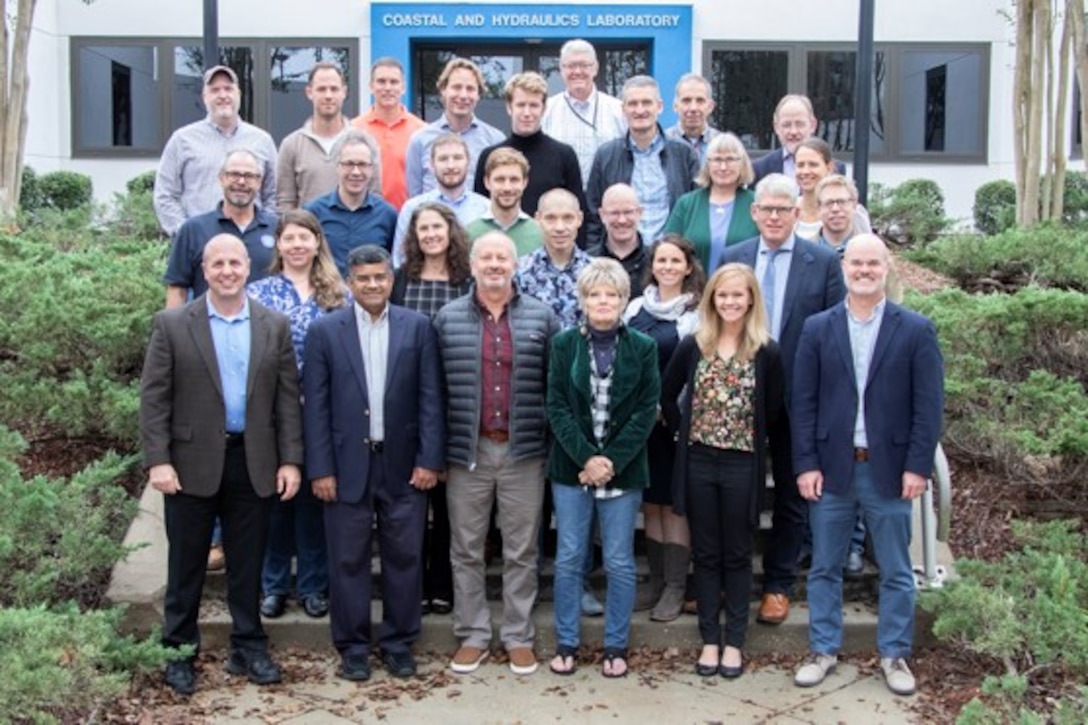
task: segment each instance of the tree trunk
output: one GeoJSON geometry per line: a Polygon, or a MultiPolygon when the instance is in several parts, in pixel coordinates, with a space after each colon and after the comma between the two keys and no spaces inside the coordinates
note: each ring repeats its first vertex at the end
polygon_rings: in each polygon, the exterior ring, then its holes
{"type": "Polygon", "coordinates": [[[1016,55],[1014,75],[1014,149],[1017,201],[1017,222],[1021,227],[1035,223],[1038,204],[1038,161],[1032,164],[1030,136],[1033,91],[1032,86],[1032,43],[1035,37],[1034,24],[1033,0],[1019,0],[1016,5],[1016,55]],[[1032,173],[1033,165],[1035,170],[1034,179],[1032,173]]]}
{"type": "MultiPolygon", "coordinates": [[[[1084,0],[1066,0],[1066,21],[1071,29],[1071,41],[1077,81],[1080,89],[1080,130],[1082,149],[1088,145],[1088,37],[1086,37],[1084,0]]],[[[1088,163],[1088,153],[1083,157],[1088,163]]]]}
{"type": "Polygon", "coordinates": [[[9,19],[5,13],[2,19],[2,33],[0,37],[0,218],[9,219],[18,207],[23,163],[23,150],[27,126],[26,103],[29,82],[28,69],[28,50],[33,17],[37,0],[18,0],[14,21],[14,35],[10,34],[9,19]]]}
{"type": "Polygon", "coordinates": [[[1058,65],[1058,86],[1055,100],[1054,117],[1055,121],[1051,144],[1051,172],[1053,180],[1051,191],[1051,203],[1048,217],[1061,222],[1064,212],[1064,188],[1067,164],[1065,151],[1067,108],[1069,90],[1070,58],[1072,37],[1069,13],[1063,13],[1061,38],[1059,46],[1058,65]]]}
{"type": "Polygon", "coordinates": [[[1052,218],[1051,211],[1055,180],[1053,174],[1054,159],[1051,152],[1053,148],[1053,136],[1056,124],[1055,119],[1055,98],[1053,54],[1053,25],[1054,19],[1050,9],[1051,0],[1038,0],[1038,6],[1042,7],[1040,19],[1042,25],[1036,27],[1043,40],[1043,54],[1037,58],[1045,59],[1043,71],[1045,82],[1041,88],[1044,118],[1040,128],[1042,157],[1040,181],[1041,185],[1040,197],[1039,221],[1046,221],[1052,218]]]}

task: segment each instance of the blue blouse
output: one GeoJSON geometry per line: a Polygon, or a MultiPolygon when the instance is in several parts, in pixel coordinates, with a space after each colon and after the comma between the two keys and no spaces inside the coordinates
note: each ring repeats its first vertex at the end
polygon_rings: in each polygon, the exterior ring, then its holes
{"type": "Polygon", "coordinates": [[[308,300],[303,301],[293,283],[281,274],[265,278],[247,285],[247,294],[264,306],[287,315],[289,319],[292,338],[300,380],[302,376],[304,343],[307,331],[312,322],[329,311],[321,308],[312,294],[308,300]]]}

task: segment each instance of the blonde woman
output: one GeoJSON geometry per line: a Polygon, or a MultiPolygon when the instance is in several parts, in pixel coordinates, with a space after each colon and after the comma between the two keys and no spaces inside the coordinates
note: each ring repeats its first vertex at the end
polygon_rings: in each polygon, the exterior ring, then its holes
{"type": "Polygon", "coordinates": [[[698,675],[737,678],[743,673],[742,650],[746,635],[752,579],[752,549],[758,514],[758,490],[765,476],[767,433],[782,411],[784,377],[779,349],[768,333],[765,310],[756,277],[749,266],[733,262],[722,267],[710,278],[700,302],[700,326],[696,334],[681,341],[662,380],[662,412],[669,427],[678,434],[672,507],[689,519],[699,626],[703,647],[695,668],[698,675]],[[724,632],[719,619],[723,601],[725,612],[724,632]],[[685,386],[689,392],[680,400],[680,395],[685,386]]]}

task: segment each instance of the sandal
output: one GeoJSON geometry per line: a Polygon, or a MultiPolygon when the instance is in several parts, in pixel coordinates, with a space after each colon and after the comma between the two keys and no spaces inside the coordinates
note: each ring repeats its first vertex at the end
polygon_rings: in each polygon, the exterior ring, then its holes
{"type": "Polygon", "coordinates": [[[613,648],[605,648],[602,669],[602,675],[607,678],[619,678],[627,676],[629,672],[627,660],[627,653],[625,649],[613,648]]]}
{"type": "Polygon", "coordinates": [[[549,665],[549,669],[555,674],[563,676],[569,676],[574,674],[577,669],[576,661],[577,653],[577,648],[565,645],[558,645],[556,649],[556,653],[549,665]]]}

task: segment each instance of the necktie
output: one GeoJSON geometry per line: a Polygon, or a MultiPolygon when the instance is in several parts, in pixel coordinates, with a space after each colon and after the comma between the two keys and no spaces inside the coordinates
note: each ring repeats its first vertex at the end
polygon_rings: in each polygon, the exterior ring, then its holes
{"type": "Polygon", "coordinates": [[[768,330],[774,333],[774,310],[776,275],[775,263],[778,255],[787,250],[779,249],[770,249],[766,251],[767,257],[767,262],[761,282],[762,292],[766,310],[768,330]]]}

